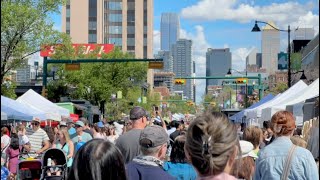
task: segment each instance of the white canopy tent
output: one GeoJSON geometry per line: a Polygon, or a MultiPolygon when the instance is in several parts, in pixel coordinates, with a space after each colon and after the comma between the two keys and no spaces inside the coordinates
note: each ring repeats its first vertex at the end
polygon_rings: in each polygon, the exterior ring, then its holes
{"type": "MultiPolygon", "coordinates": [[[[294,114],[295,114],[299,117],[303,114],[302,109],[305,100],[311,98],[318,96],[319,96],[319,79],[318,79],[305,88],[301,90],[296,92],[294,96],[290,97],[278,102],[272,106],[266,108],[262,110],[261,117],[261,121],[263,121],[270,120],[273,114],[274,114],[278,111],[283,110],[285,110],[287,105],[291,105],[295,104],[294,109],[294,114]]],[[[298,118],[296,121],[300,121],[299,122],[303,120],[298,118]]]]}
{"type": "Polygon", "coordinates": [[[247,119],[259,119],[260,123],[258,124],[262,124],[263,121],[260,121],[260,118],[262,113],[262,109],[263,109],[274,106],[275,105],[281,102],[284,102],[290,100],[288,99],[292,99],[298,95],[295,93],[299,92],[307,87],[307,85],[301,80],[298,82],[290,88],[286,90],[286,91],[272,99],[272,100],[257,107],[253,109],[249,109],[245,110],[245,113],[244,113],[247,119]]]}
{"type": "Polygon", "coordinates": [[[7,114],[6,113],[1,111],[1,120],[7,120],[8,118],[7,119],[7,114]]]}
{"type": "Polygon", "coordinates": [[[58,106],[40,95],[31,89],[29,89],[29,90],[17,99],[17,101],[35,108],[40,110],[46,113],[46,118],[49,119],[57,121],[61,121],[61,116],[69,117],[70,115],[69,110],[58,106]]]}

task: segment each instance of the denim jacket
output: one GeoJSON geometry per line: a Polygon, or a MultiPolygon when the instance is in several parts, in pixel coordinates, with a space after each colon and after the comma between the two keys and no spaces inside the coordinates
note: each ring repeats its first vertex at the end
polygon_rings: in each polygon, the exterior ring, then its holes
{"type": "MultiPolygon", "coordinates": [[[[258,159],[256,161],[256,169],[254,177],[254,180],[269,180],[273,179],[276,180],[280,180],[281,177],[284,170],[284,166],[287,156],[292,145],[293,145],[289,137],[282,136],[277,138],[270,144],[261,150],[258,155],[258,159]]],[[[310,151],[306,149],[301,147],[297,147],[293,153],[290,167],[290,171],[288,174],[288,180],[314,180],[319,179],[318,169],[314,159],[310,151]]]]}

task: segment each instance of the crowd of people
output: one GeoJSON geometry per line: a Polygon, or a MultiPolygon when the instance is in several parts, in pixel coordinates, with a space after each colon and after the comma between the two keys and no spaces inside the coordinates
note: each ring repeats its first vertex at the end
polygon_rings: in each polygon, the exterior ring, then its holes
{"type": "Polygon", "coordinates": [[[160,122],[150,121],[149,114],[144,108],[136,106],[132,109],[129,116],[130,120],[123,125],[116,122],[110,123],[103,121],[92,124],[84,117],[75,122],[68,118],[64,118],[58,127],[53,128],[49,126],[40,129],[40,120],[36,118],[31,122],[31,128],[26,128],[26,123],[22,123],[14,129],[9,130],[6,126],[1,129],[1,149],[2,153],[1,164],[1,179],[13,177],[17,174],[18,155],[22,152],[33,152],[40,154],[51,148],[61,149],[67,157],[68,179],[73,180],[84,180],[91,179],[95,180],[110,179],[149,180],[176,179],[180,180],[207,179],[213,180],[254,179],[260,180],[279,179],[319,179],[319,168],[314,157],[306,147],[307,142],[299,136],[301,132],[296,126],[294,116],[289,111],[280,111],[274,114],[271,120],[264,122],[264,128],[234,124],[221,112],[204,112],[189,123],[182,120],[167,122],[160,117],[160,122]]]}

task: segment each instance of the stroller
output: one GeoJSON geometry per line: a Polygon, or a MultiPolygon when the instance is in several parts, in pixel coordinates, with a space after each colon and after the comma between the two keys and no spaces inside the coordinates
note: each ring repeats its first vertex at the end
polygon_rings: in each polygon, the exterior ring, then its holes
{"type": "Polygon", "coordinates": [[[38,180],[41,178],[41,174],[42,166],[41,159],[35,156],[30,157],[32,153],[21,153],[19,156],[19,161],[17,169],[17,179],[21,180],[23,179],[34,180],[38,180]],[[24,155],[27,155],[28,158],[24,157],[24,155]]]}
{"type": "Polygon", "coordinates": [[[67,172],[68,174],[67,165],[67,159],[65,153],[60,149],[52,148],[50,149],[49,149],[43,154],[42,159],[42,165],[43,163],[42,170],[41,179],[48,180],[63,180],[67,179],[67,172]],[[54,165],[50,166],[47,165],[49,157],[54,163],[54,165]]]}

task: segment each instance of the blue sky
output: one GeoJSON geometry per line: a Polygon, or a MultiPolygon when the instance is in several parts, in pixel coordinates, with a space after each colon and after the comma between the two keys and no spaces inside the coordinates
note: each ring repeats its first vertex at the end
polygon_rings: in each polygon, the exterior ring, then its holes
{"type": "MultiPolygon", "coordinates": [[[[232,68],[236,69],[240,71],[244,69],[245,63],[245,58],[251,48],[255,47],[260,51],[261,41],[261,33],[252,33],[251,30],[254,24],[254,20],[268,21],[272,21],[281,29],[286,29],[289,24],[293,29],[297,27],[313,27],[318,34],[319,30],[319,0],[298,0],[294,1],[278,0],[154,0],[154,54],[156,54],[160,46],[160,25],[161,13],[168,12],[174,12],[180,14],[180,26],[181,38],[193,39],[193,58],[196,62],[196,76],[204,76],[205,60],[205,53],[208,48],[222,48],[229,47],[232,53],[232,68]]],[[[197,102],[201,102],[201,97],[204,92],[204,80],[197,80],[197,102]]],[[[60,15],[56,14],[51,16],[55,24],[55,29],[61,29],[61,19],[60,15]]],[[[287,33],[281,33],[281,50],[285,51],[287,44],[287,33]]],[[[259,24],[260,27],[264,25],[259,24]]]]}

